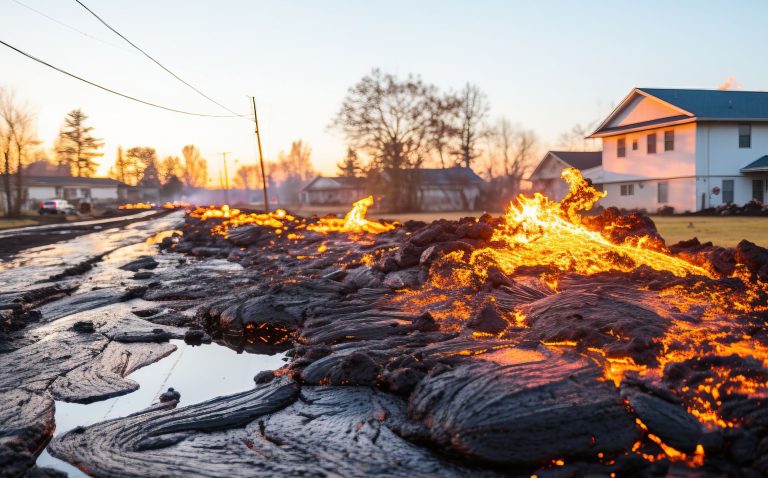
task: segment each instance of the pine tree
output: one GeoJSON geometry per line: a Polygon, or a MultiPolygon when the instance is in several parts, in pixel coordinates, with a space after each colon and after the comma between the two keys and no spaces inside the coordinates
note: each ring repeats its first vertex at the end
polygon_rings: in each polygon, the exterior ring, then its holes
{"type": "Polygon", "coordinates": [[[337,166],[340,176],[345,177],[357,177],[362,174],[362,167],[358,156],[356,152],[352,147],[348,147],[346,156],[343,161],[337,163],[337,166]]]}
{"type": "Polygon", "coordinates": [[[67,113],[64,126],[59,135],[59,148],[57,152],[60,156],[70,167],[71,174],[81,177],[92,177],[99,165],[93,160],[104,155],[99,151],[103,146],[101,140],[90,135],[93,128],[84,124],[88,117],[79,108],[67,113]]]}

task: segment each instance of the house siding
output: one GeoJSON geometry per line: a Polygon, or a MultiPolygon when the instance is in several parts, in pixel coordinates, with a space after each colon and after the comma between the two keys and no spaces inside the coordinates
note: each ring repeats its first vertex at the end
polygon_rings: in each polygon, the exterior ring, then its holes
{"type": "Polygon", "coordinates": [[[643,209],[654,213],[660,206],[671,206],[678,212],[697,210],[696,198],[697,194],[696,165],[697,143],[697,127],[694,123],[670,127],[656,128],[628,134],[607,137],[603,139],[603,187],[608,195],[599,203],[605,206],[612,206],[628,209],[643,209]],[[661,204],[657,201],[658,180],[666,180],[669,186],[667,203],[661,204]],[[664,151],[664,131],[674,131],[674,150],[664,151]],[[635,196],[620,196],[620,184],[634,184],[635,196]],[[647,135],[656,133],[656,153],[649,154],[647,148],[647,135]],[[624,138],[626,142],[626,157],[617,157],[617,143],[619,138],[624,138]],[[638,147],[636,151],[632,149],[633,141],[637,141],[638,147]]]}

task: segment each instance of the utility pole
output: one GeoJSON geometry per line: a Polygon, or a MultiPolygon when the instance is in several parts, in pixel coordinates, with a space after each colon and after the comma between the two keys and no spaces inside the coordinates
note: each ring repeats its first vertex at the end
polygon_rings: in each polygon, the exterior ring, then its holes
{"type": "Polygon", "coordinates": [[[231,152],[220,152],[223,158],[224,183],[224,203],[229,205],[229,179],[227,166],[226,155],[231,152]]]}
{"type": "Polygon", "coordinates": [[[270,209],[268,199],[268,193],[264,162],[263,157],[262,147],[260,137],[260,132],[257,115],[256,108],[255,97],[252,97],[252,101],[255,125],[255,132],[257,139],[258,146],[262,180],[263,186],[263,191],[265,212],[268,213],[270,209]]]}

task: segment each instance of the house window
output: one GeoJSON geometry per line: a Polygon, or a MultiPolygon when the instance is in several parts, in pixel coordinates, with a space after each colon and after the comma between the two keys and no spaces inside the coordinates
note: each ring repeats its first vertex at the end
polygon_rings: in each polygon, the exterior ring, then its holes
{"type": "Polygon", "coordinates": [[[751,124],[739,124],[738,128],[739,138],[739,148],[751,148],[751,124]]]}
{"type": "Polygon", "coordinates": [[[626,142],[625,138],[621,138],[617,140],[617,157],[625,157],[626,155],[626,142]]]}
{"type": "Polygon", "coordinates": [[[650,154],[655,154],[656,152],[656,135],[657,134],[653,133],[647,135],[647,153],[650,154]]]}
{"type": "Polygon", "coordinates": [[[622,184],[620,187],[620,195],[623,196],[633,196],[634,194],[634,184],[622,184]]]}
{"type": "Polygon", "coordinates": [[[634,139],[632,142],[632,150],[635,151],[638,149],[638,143],[637,139],[634,139]]]}
{"type": "Polygon", "coordinates": [[[668,202],[668,191],[669,187],[668,182],[664,181],[657,184],[657,203],[663,204],[668,202]]]}
{"type": "Polygon", "coordinates": [[[723,203],[730,204],[734,202],[734,180],[727,180],[723,179],[722,182],[722,195],[723,203]]]}
{"type": "Polygon", "coordinates": [[[81,188],[80,191],[81,197],[90,197],[91,195],[91,189],[89,188],[81,188]]]}
{"type": "Polygon", "coordinates": [[[765,191],[764,184],[764,180],[760,179],[754,179],[752,182],[752,198],[762,203],[764,200],[765,191]]]}
{"type": "Polygon", "coordinates": [[[664,134],[664,151],[673,151],[674,149],[674,131],[665,131],[664,134]]]}

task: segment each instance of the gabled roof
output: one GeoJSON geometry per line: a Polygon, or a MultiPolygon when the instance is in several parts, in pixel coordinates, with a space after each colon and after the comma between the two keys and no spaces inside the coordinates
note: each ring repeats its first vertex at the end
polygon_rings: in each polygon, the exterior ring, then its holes
{"type": "Polygon", "coordinates": [[[529,178],[534,178],[541,167],[549,157],[553,157],[566,165],[580,170],[581,171],[598,167],[602,165],[602,151],[588,151],[584,152],[574,151],[548,151],[531,174],[530,173],[529,178]]]}
{"type": "Polygon", "coordinates": [[[639,88],[639,90],[686,111],[701,120],[743,120],[768,121],[768,92],[752,91],[717,90],[683,89],[639,88]]]}
{"type": "Polygon", "coordinates": [[[753,162],[743,168],[740,169],[740,172],[744,173],[755,172],[768,172],[768,155],[765,155],[753,162]]]}
{"type": "Polygon", "coordinates": [[[589,137],[598,137],[654,127],[698,121],[768,121],[768,92],[754,91],[653,88],[635,88],[630,93],[598,127],[589,137]],[[671,109],[672,115],[650,121],[614,127],[609,127],[611,120],[639,95],[651,98],[671,109]]]}
{"type": "Polygon", "coordinates": [[[121,184],[119,181],[109,178],[92,178],[64,176],[27,176],[23,178],[24,184],[28,186],[70,187],[116,187],[121,184]]]}
{"type": "Polygon", "coordinates": [[[308,183],[302,190],[306,191],[314,189],[359,189],[364,188],[366,182],[365,178],[355,177],[331,177],[317,176],[308,183]],[[326,183],[331,182],[323,187],[317,187],[316,183],[321,180],[326,180],[326,183]]]}
{"type": "Polygon", "coordinates": [[[422,185],[463,185],[475,183],[478,184],[486,182],[470,168],[458,167],[447,168],[424,168],[411,170],[407,170],[407,174],[415,175],[417,182],[422,185]]]}
{"type": "Polygon", "coordinates": [[[564,151],[550,151],[549,153],[554,155],[568,164],[572,167],[581,170],[589,169],[603,165],[602,164],[602,151],[588,151],[584,152],[564,151]]]}

